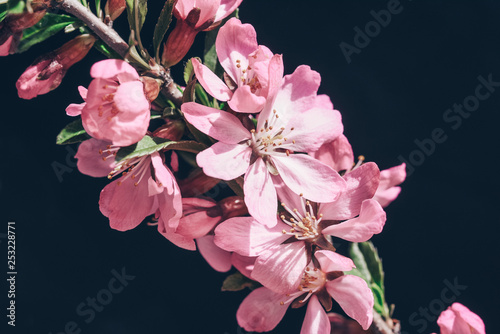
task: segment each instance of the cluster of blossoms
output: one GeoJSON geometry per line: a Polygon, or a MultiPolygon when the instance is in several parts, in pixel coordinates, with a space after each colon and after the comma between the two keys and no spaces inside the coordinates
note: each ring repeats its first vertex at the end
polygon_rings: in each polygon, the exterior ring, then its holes
{"type": "MultiPolygon", "coordinates": [[[[121,231],[133,229],[146,220],[175,245],[190,250],[197,250],[216,271],[227,272],[233,267],[259,286],[244,299],[236,314],[239,325],[248,331],[263,332],[274,329],[289,308],[307,307],[301,333],[330,333],[338,318],[329,314],[334,301],[366,331],[370,328],[373,318],[374,297],[371,289],[363,278],[349,273],[356,267],[352,260],[336,251],[333,241],[364,242],[382,231],[386,220],[385,208],[399,195],[400,187],[406,176],[404,164],[380,171],[377,165],[360,157],[356,164],[351,146],[345,135],[340,112],[335,110],[329,96],[317,94],[321,79],[319,74],[304,64],[285,76],[282,55],[274,54],[268,47],[258,44],[255,29],[234,17],[222,22],[242,2],[237,0],[206,1],[178,0],[172,10],[177,23],[165,42],[161,59],[150,58],[145,69],[130,60],[108,59],[94,64],[89,72],[93,79],[88,88],[80,86],[79,91],[84,103],[68,105],[66,115],[80,118],[85,137],[76,155],[80,172],[95,177],[117,178],[100,191],[99,210],[109,219],[111,228],[121,231]],[[168,68],[180,62],[190,48],[198,32],[219,28],[215,43],[217,60],[224,72],[221,76],[195,57],[188,62],[193,72],[185,87],[169,89],[168,68]],[[221,183],[229,184],[234,193],[209,198],[208,192],[221,183]],[[160,127],[150,120],[163,119],[160,127]]],[[[84,57],[97,40],[93,34],[82,34],[52,53],[37,60],[20,78],[17,84],[20,97],[28,99],[55,89],[60,83],[67,69],[84,57]]],[[[442,334],[456,332],[445,328],[468,320],[458,305],[440,323],[442,334]]],[[[110,1],[106,6],[106,24],[116,19],[125,8],[125,1],[110,1]]],[[[12,34],[2,40],[1,49],[4,55],[13,49],[12,42],[19,31],[9,27],[12,34]]]]}

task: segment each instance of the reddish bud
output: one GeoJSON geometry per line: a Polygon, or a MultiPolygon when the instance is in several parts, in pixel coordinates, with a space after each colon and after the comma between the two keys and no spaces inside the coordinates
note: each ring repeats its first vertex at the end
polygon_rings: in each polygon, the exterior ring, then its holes
{"type": "Polygon", "coordinates": [[[178,184],[180,188],[183,197],[194,197],[199,196],[207,192],[216,186],[220,181],[220,180],[208,176],[203,173],[201,169],[197,169],[192,172],[187,178],[182,180],[178,180],[178,184]]]}
{"type": "Polygon", "coordinates": [[[185,125],[182,121],[178,120],[166,120],[166,124],[162,126],[153,132],[153,136],[171,140],[176,141],[180,140],[184,133],[185,125]]]}
{"type": "Polygon", "coordinates": [[[222,211],[222,221],[233,217],[244,216],[249,214],[243,198],[238,196],[231,196],[224,199],[218,202],[218,205],[222,211]]]}
{"type": "Polygon", "coordinates": [[[84,58],[93,45],[96,39],[91,35],[80,35],[65,44],[60,48],[43,56],[40,57],[30,66],[26,70],[20,77],[16,83],[19,96],[24,99],[31,99],[39,95],[45,94],[59,86],[67,70],[74,64],[84,58]]]}
{"type": "Polygon", "coordinates": [[[105,15],[110,17],[108,18],[112,21],[116,20],[116,18],[117,18],[122,14],[126,7],[126,1],[124,0],[108,0],[105,5],[105,15]]]}
{"type": "Polygon", "coordinates": [[[162,81],[150,77],[144,76],[140,78],[144,85],[144,92],[147,99],[151,102],[155,100],[158,96],[161,88],[162,81]]]}

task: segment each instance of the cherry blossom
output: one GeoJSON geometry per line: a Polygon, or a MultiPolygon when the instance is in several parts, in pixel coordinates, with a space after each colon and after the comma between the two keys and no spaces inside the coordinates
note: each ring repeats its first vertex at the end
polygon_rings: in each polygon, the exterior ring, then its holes
{"type": "Polygon", "coordinates": [[[453,303],[449,308],[441,313],[437,321],[440,328],[440,334],[485,334],[485,326],[481,318],[476,314],[472,312],[466,307],[459,303],[453,303]]]}

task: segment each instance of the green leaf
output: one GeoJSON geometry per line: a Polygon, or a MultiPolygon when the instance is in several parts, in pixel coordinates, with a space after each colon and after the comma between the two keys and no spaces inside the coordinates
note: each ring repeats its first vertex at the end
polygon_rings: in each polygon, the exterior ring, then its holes
{"type": "Polygon", "coordinates": [[[384,274],[382,266],[382,262],[378,255],[377,250],[371,242],[363,242],[358,245],[361,251],[364,255],[367,265],[373,281],[375,283],[384,291],[384,274]]]}
{"type": "Polygon", "coordinates": [[[223,20],[220,25],[216,28],[206,33],[204,49],[203,64],[219,76],[222,76],[223,70],[219,63],[215,47],[215,43],[219,30],[230,18],[234,17],[238,18],[238,8],[233,13],[223,20]]]}
{"type": "Polygon", "coordinates": [[[56,140],[56,144],[61,145],[71,144],[80,142],[91,138],[86,132],[82,125],[82,121],[80,118],[68,124],[58,135],[56,140]]]}
{"type": "Polygon", "coordinates": [[[167,0],[164,5],[159,17],[157,23],[155,27],[153,38],[153,48],[156,60],[159,61],[159,52],[161,43],[171,23],[173,10],[178,0],[167,0]]]}
{"type": "MultiPolygon", "coordinates": [[[[186,65],[184,69],[183,77],[186,84],[187,85],[192,79],[194,74],[194,70],[193,65],[191,59],[189,59],[186,64],[186,65]]],[[[198,60],[200,60],[199,57],[198,60]]]]}
{"type": "Polygon", "coordinates": [[[359,247],[359,243],[352,243],[349,251],[350,255],[351,258],[356,266],[357,271],[359,272],[359,276],[362,278],[369,284],[372,282],[372,278],[365,259],[364,255],[361,251],[359,247]]]}
{"type": "Polygon", "coordinates": [[[127,14],[128,20],[131,30],[136,30],[136,17],[138,20],[137,24],[138,30],[135,34],[139,34],[141,30],[144,23],[147,12],[147,0],[126,0],[127,10],[127,14]],[[136,1],[138,5],[136,9],[135,7],[136,1]]]}
{"type": "Polygon", "coordinates": [[[121,56],[115,51],[106,44],[100,40],[98,40],[100,39],[96,40],[94,44],[94,48],[95,48],[104,55],[108,58],[113,59],[121,59],[121,56]]]}
{"type": "Polygon", "coordinates": [[[24,0],[8,0],[7,3],[7,9],[8,13],[13,14],[20,14],[24,13],[26,5],[24,0]]]}
{"type": "Polygon", "coordinates": [[[212,107],[211,103],[210,103],[207,95],[205,91],[201,85],[197,83],[195,86],[195,94],[198,99],[203,105],[212,107]]]}
{"type": "Polygon", "coordinates": [[[17,49],[17,53],[21,53],[27,50],[32,46],[41,42],[45,40],[62,30],[67,26],[76,22],[77,20],[70,16],[47,13],[38,23],[31,27],[24,30],[23,32],[23,36],[19,44],[17,49]]]}
{"type": "Polygon", "coordinates": [[[224,280],[221,290],[224,291],[238,291],[242,290],[247,287],[252,290],[253,290],[261,285],[260,284],[250,279],[238,272],[235,273],[229,276],[224,280]]]}
{"type": "Polygon", "coordinates": [[[0,22],[2,22],[5,18],[8,12],[7,7],[7,3],[4,3],[0,4],[0,22]]]}
{"type": "Polygon", "coordinates": [[[135,144],[119,149],[115,158],[116,162],[127,159],[148,155],[165,149],[170,150],[177,150],[195,153],[198,153],[208,147],[195,141],[181,141],[177,142],[162,138],[157,137],[145,136],[142,140],[135,144]]]}

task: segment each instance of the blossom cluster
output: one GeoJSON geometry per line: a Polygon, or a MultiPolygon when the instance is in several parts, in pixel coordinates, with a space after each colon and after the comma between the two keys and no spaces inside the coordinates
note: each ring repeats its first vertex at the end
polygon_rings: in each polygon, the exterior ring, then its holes
{"type": "MultiPolygon", "coordinates": [[[[177,21],[164,44],[161,58],[149,59],[142,68],[131,60],[109,59],[95,63],[90,70],[91,81],[87,88],[80,86],[78,90],[84,102],[71,104],[66,109],[67,116],[76,117],[84,137],[76,155],[79,171],[89,176],[113,179],[100,193],[99,208],[114,230],[127,231],[146,221],[173,244],[188,250],[198,250],[214,270],[227,273],[234,267],[256,286],[242,302],[236,314],[239,325],[249,332],[273,331],[289,309],[307,305],[301,333],[330,333],[337,319],[330,314],[335,301],[346,314],[357,322],[362,330],[368,330],[373,322],[374,294],[365,279],[354,274],[355,265],[352,259],[338,252],[335,246],[338,240],[355,243],[366,241],[382,231],[386,221],[385,207],[398,197],[406,174],[404,164],[381,171],[374,162],[368,162],[361,156],[355,161],[353,150],[344,132],[340,110],[336,110],[329,96],[318,94],[322,76],[307,65],[301,65],[290,74],[284,74],[284,57],[259,44],[254,27],[234,17],[226,19],[240,4],[242,0],[222,0],[212,1],[178,0],[171,12],[177,21]],[[199,32],[218,29],[215,45],[217,62],[223,70],[219,73],[198,58],[189,59],[186,66],[186,87],[177,86],[171,91],[166,69],[179,63],[185,56],[199,32]],[[222,183],[230,185],[232,193],[210,197],[208,193],[222,183]]],[[[19,78],[17,86],[20,97],[29,99],[56,89],[68,68],[84,57],[97,40],[93,34],[82,34],[50,54],[40,58],[19,78]]],[[[125,2],[111,1],[106,7],[108,24],[124,11],[125,2]]],[[[12,29],[0,48],[3,56],[15,49],[14,36],[20,32],[12,29]]],[[[454,316],[450,313],[440,324],[446,327],[454,316]]]]}

